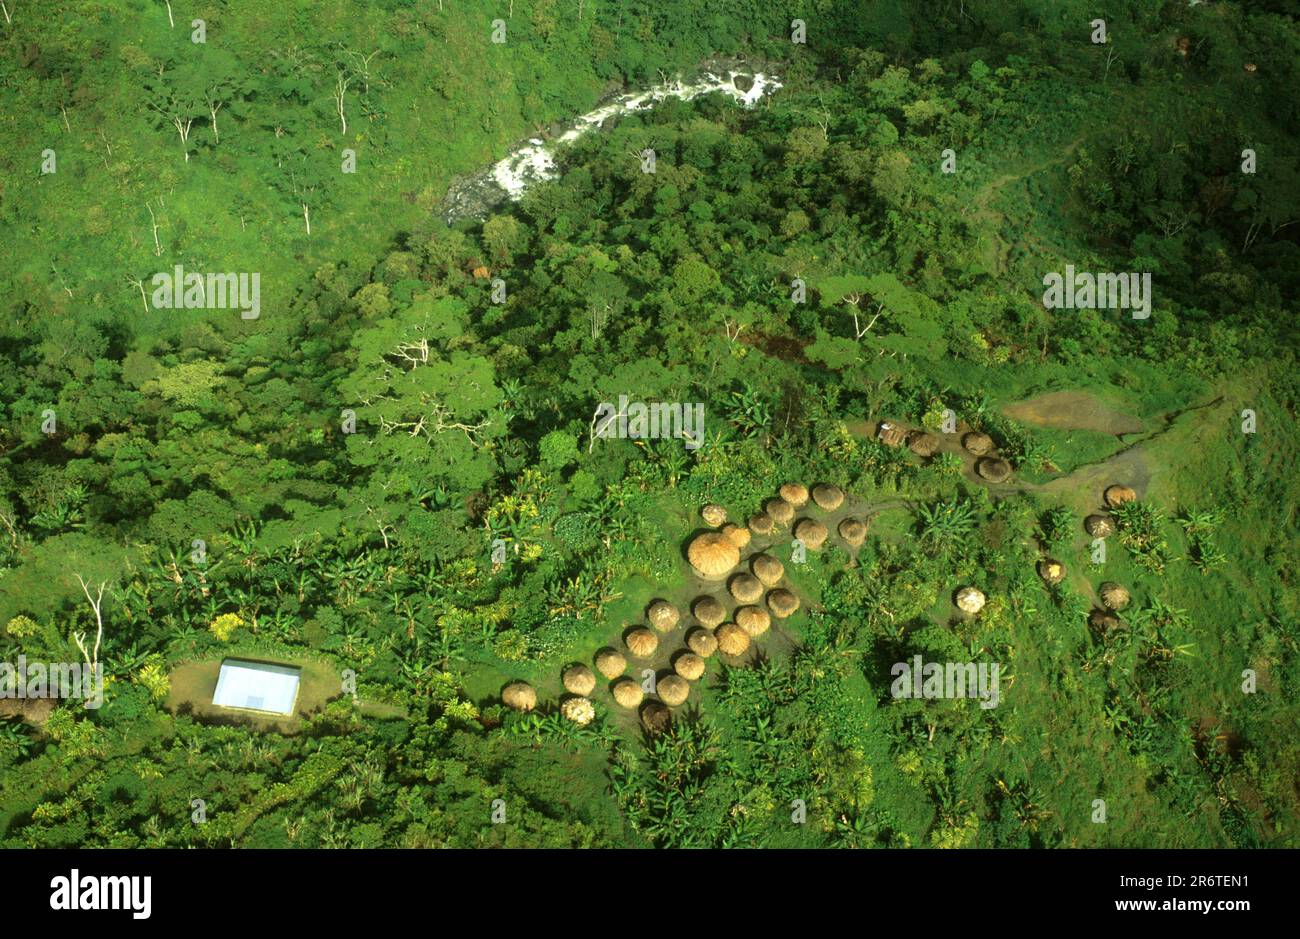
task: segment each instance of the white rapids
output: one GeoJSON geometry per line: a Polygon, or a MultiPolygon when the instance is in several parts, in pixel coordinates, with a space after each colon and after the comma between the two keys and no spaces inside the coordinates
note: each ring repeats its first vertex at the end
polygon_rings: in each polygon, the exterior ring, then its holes
{"type": "Polygon", "coordinates": [[[752,107],[766,95],[783,86],[774,76],[757,73],[752,74],[753,83],[748,90],[742,91],[734,84],[735,77],[751,74],[729,70],[725,76],[706,71],[697,81],[687,84],[679,80],[665,82],[642,91],[625,94],[606,104],[573,120],[571,128],[551,141],[533,137],[514,149],[508,156],[494,164],[490,174],[498,186],[513,200],[518,200],[533,182],[554,178],[559,173],[553,156],[558,146],[572,142],[592,130],[600,128],[611,118],[652,107],[659,102],[671,98],[689,100],[715,91],[728,94],[744,107],[752,107]]]}

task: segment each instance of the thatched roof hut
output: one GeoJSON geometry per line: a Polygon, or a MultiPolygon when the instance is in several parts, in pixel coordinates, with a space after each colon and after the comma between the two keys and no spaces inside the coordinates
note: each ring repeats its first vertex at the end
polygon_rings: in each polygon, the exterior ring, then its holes
{"type": "Polygon", "coordinates": [[[800,608],[800,602],[797,596],[790,591],[783,588],[779,588],[767,593],[767,605],[773,616],[783,620],[794,614],[800,608]]]}
{"type": "Polygon", "coordinates": [[[737,602],[742,604],[753,603],[760,599],[764,591],[764,584],[756,577],[747,573],[740,573],[733,576],[729,583],[729,589],[732,596],[737,602]]]}
{"type": "Polygon", "coordinates": [[[1104,633],[1117,628],[1121,625],[1121,620],[1112,611],[1101,609],[1093,609],[1089,615],[1089,622],[1090,626],[1100,632],[1104,633]]]}
{"type": "Polygon", "coordinates": [[[715,630],[714,635],[717,642],[719,652],[728,656],[738,656],[744,654],[750,646],[750,638],[743,628],[734,623],[724,623],[715,630]]]}
{"type": "Polygon", "coordinates": [[[735,621],[748,635],[755,638],[763,634],[770,628],[771,618],[768,611],[758,606],[746,606],[736,610],[735,621]]]}
{"type": "Polygon", "coordinates": [[[679,706],[686,701],[690,693],[690,685],[685,679],[676,674],[668,674],[656,681],[656,691],[660,699],[666,704],[673,707],[679,706]]]}
{"type": "Polygon", "coordinates": [[[962,442],[965,449],[970,453],[976,456],[983,456],[991,452],[994,446],[992,438],[987,434],[972,431],[964,435],[962,442]]]}
{"type": "Polygon", "coordinates": [[[768,501],[765,505],[765,512],[772,519],[776,525],[785,526],[789,525],[793,520],[795,512],[794,508],[789,502],[782,498],[776,498],[768,501]]]}
{"type": "Polygon", "coordinates": [[[629,651],[635,658],[647,658],[653,655],[657,648],[659,640],[657,636],[649,629],[645,627],[637,627],[627,632],[624,641],[629,651]]]}
{"type": "Polygon", "coordinates": [[[611,680],[621,675],[626,671],[627,665],[626,659],[622,654],[611,648],[607,648],[599,650],[594,659],[594,663],[598,671],[607,679],[611,680]]]}
{"type": "Polygon", "coordinates": [[[526,712],[533,710],[536,706],[537,698],[535,690],[527,683],[520,681],[516,681],[507,685],[502,692],[502,700],[505,705],[517,711],[526,712]]]}
{"type": "Polygon", "coordinates": [[[774,530],[775,524],[771,516],[764,512],[751,516],[748,523],[749,528],[753,534],[763,536],[770,535],[774,530]]]}
{"type": "Polygon", "coordinates": [[[851,517],[846,517],[839,523],[838,532],[841,538],[852,547],[857,547],[863,544],[867,530],[867,526],[864,521],[851,517]]]}
{"type": "Polygon", "coordinates": [[[828,530],[824,524],[814,519],[804,518],[797,522],[794,529],[794,534],[809,550],[817,550],[821,548],[828,536],[828,530]]]}
{"type": "Polygon", "coordinates": [[[690,544],[687,552],[688,560],[699,576],[708,580],[723,580],[740,561],[740,550],[731,539],[719,532],[707,532],[697,536],[690,544]]]}
{"type": "Polygon", "coordinates": [[[771,587],[779,583],[784,574],[783,564],[774,556],[766,554],[758,554],[750,559],[750,568],[755,577],[766,586],[771,587]]]}
{"type": "Polygon", "coordinates": [[[885,420],[878,425],[877,437],[884,444],[891,447],[900,446],[906,439],[906,430],[895,422],[885,420]]]}
{"type": "Polygon", "coordinates": [[[1100,585],[1099,594],[1102,604],[1108,609],[1116,611],[1124,609],[1129,603],[1131,599],[1129,591],[1120,584],[1112,582],[1105,582],[1100,585]]]}
{"type": "Polygon", "coordinates": [[[717,651],[718,645],[717,641],[713,634],[703,627],[696,627],[689,631],[686,637],[686,642],[691,651],[702,658],[707,658],[711,656],[717,651]]]}
{"type": "Polygon", "coordinates": [[[727,512],[721,505],[715,504],[706,504],[701,511],[701,516],[705,523],[713,528],[717,528],[726,522],[727,518],[727,512]]]}
{"type": "Polygon", "coordinates": [[[676,655],[673,661],[673,667],[678,676],[691,681],[697,681],[702,677],[705,671],[705,663],[703,658],[691,651],[683,651],[676,655]]]}
{"type": "Polygon", "coordinates": [[[726,617],[726,609],[722,602],[711,596],[704,596],[696,599],[692,606],[692,612],[697,621],[706,627],[712,628],[723,622],[726,617]]]}
{"type": "Polygon", "coordinates": [[[581,726],[588,724],[595,718],[595,708],[591,701],[585,697],[572,697],[562,702],[560,711],[563,717],[581,726]]]}
{"type": "Polygon", "coordinates": [[[1037,564],[1037,571],[1040,577],[1047,583],[1051,585],[1059,584],[1065,577],[1065,567],[1058,561],[1051,558],[1043,558],[1037,564]]]}
{"type": "Polygon", "coordinates": [[[932,457],[939,449],[940,442],[938,437],[927,432],[919,431],[912,434],[907,445],[911,451],[918,456],[924,458],[932,457]]]}
{"type": "Polygon", "coordinates": [[[1137,497],[1136,493],[1132,488],[1122,485],[1115,484],[1108,487],[1105,491],[1104,496],[1106,504],[1112,509],[1129,502],[1135,501],[1137,497]]]}
{"type": "Polygon", "coordinates": [[[809,496],[807,487],[799,483],[788,482],[782,485],[779,490],[780,497],[797,509],[807,504],[809,496]]]}
{"type": "Polygon", "coordinates": [[[1114,522],[1109,516],[1098,514],[1088,515],[1084,522],[1085,529],[1093,538],[1106,538],[1113,534],[1115,530],[1114,522]]]}
{"type": "Polygon", "coordinates": [[[644,698],[644,692],[638,683],[630,678],[624,677],[618,679],[611,684],[610,691],[617,704],[624,708],[633,709],[639,706],[644,698]]]}
{"type": "Polygon", "coordinates": [[[996,483],[1005,482],[1012,475],[1012,467],[1007,461],[1000,458],[984,457],[977,461],[976,470],[979,475],[986,480],[996,483]]]}
{"type": "Polygon", "coordinates": [[[661,632],[669,632],[677,626],[680,618],[679,612],[673,604],[663,599],[655,599],[647,608],[647,618],[651,626],[661,632]]]}
{"type": "Polygon", "coordinates": [[[839,487],[831,484],[820,484],[813,487],[812,494],[813,501],[823,510],[829,512],[836,511],[844,502],[844,493],[839,487]]]}
{"type": "Polygon", "coordinates": [[[562,677],[563,684],[566,690],[572,694],[585,697],[591,694],[596,686],[596,678],[590,669],[581,664],[574,664],[565,670],[562,677]]]}
{"type": "Polygon", "coordinates": [[[641,709],[640,718],[643,726],[649,734],[654,735],[664,732],[671,726],[672,718],[670,709],[660,701],[654,699],[645,702],[641,709]]]}
{"type": "Polygon", "coordinates": [[[974,587],[969,586],[959,589],[954,600],[958,608],[969,614],[978,614],[986,604],[986,598],[983,592],[974,587]]]}
{"type": "Polygon", "coordinates": [[[751,534],[748,529],[732,524],[726,524],[721,530],[722,533],[737,549],[742,550],[749,545],[751,538],[751,534]]]}

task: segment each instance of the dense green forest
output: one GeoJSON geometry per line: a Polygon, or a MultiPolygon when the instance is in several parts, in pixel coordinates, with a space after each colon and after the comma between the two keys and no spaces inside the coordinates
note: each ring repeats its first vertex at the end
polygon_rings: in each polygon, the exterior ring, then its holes
{"type": "MultiPolygon", "coordinates": [[[[286,0],[280,3],[5,0],[0,56],[0,661],[80,662],[102,622],[103,707],[0,700],[0,845],[22,846],[1293,847],[1300,844],[1300,519],[1300,385],[1296,320],[1300,265],[1300,25],[1286,0],[905,0],[762,3],[751,0],[286,0]],[[598,682],[588,724],[566,718],[562,672],[623,641],[657,598],[687,614],[702,586],[686,553],[710,504],[744,527],[789,482],[836,487],[869,526],[860,547],[835,537],[803,557],[788,536],[761,539],[801,604],[736,655],[714,654],[667,727],[650,727],[598,682]],[[782,87],[749,108],[722,94],[660,101],[559,148],[560,172],[487,216],[447,225],[440,209],[447,186],[625,89],[645,88],[718,60],[779,76],[782,87]],[[303,665],[302,715],[283,723],[207,709],[214,663],[233,656],[303,665]],[[924,659],[1001,663],[1001,703],[896,698],[890,666],[924,659]],[[150,278],[175,268],[260,274],[261,311],[155,308],[150,278]],[[1043,277],[1066,269],[1151,273],[1152,311],[1046,308],[1043,277]],[[620,398],[703,404],[703,439],[618,439],[593,433],[593,410],[620,398]],[[991,485],[957,443],[964,433],[985,434],[1015,474],[991,485]],[[882,419],[949,442],[929,453],[879,439],[882,419]],[[517,680],[536,690],[537,708],[520,714],[501,699],[517,680]],[[1084,518],[1102,513],[1116,529],[1101,555],[1084,518]],[[1103,583],[1132,594],[1117,616],[1104,615],[1103,583]],[[977,616],[953,605],[965,586],[988,597],[977,616]],[[1106,514],[1103,491],[1115,484],[1139,495],[1106,514]],[[1061,562],[1059,582],[1039,575],[1045,557],[1061,562]]],[[[656,664],[681,645],[664,634],[656,664]]]]}

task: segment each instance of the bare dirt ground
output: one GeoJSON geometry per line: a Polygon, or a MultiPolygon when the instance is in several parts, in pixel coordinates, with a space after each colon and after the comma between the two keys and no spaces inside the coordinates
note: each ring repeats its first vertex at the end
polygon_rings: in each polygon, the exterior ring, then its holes
{"type": "Polygon", "coordinates": [[[1068,430],[1091,430],[1120,437],[1144,431],[1144,426],[1140,420],[1110,407],[1097,397],[1087,392],[1074,390],[1048,393],[1002,407],[1002,413],[1013,420],[1038,426],[1068,430]]]}

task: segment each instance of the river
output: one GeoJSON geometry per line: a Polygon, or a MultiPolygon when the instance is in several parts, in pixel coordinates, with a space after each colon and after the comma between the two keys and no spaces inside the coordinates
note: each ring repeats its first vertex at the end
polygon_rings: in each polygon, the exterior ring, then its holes
{"type": "Polygon", "coordinates": [[[454,180],[444,198],[441,209],[444,220],[450,225],[465,219],[481,220],[497,206],[507,201],[516,201],[536,182],[555,178],[560,172],[555,157],[563,146],[623,115],[650,108],[669,98],[689,100],[714,92],[726,94],[748,109],[783,85],[773,74],[718,62],[706,63],[697,78],[685,83],[679,78],[663,82],[644,90],[622,93],[589,112],[562,124],[557,132],[546,138],[534,137],[517,144],[505,157],[486,169],[454,180]]]}

